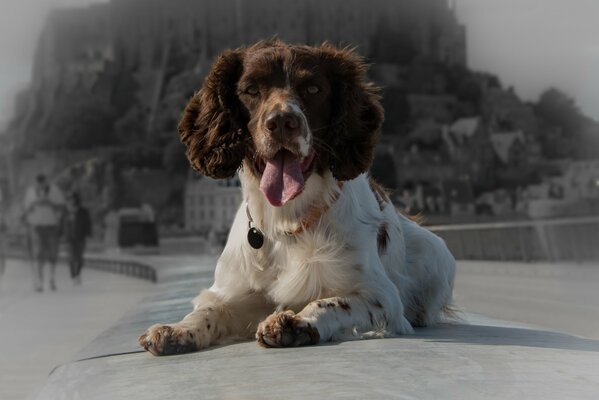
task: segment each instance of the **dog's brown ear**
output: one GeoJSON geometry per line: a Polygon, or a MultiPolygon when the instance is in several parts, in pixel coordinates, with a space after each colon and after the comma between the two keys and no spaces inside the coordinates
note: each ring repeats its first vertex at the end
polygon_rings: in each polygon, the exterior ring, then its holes
{"type": "Polygon", "coordinates": [[[243,50],[232,50],[222,54],[214,63],[200,90],[190,100],[183,113],[178,127],[181,141],[187,148],[186,154],[193,168],[208,176],[218,179],[232,177],[239,168],[246,153],[246,148],[249,141],[249,134],[247,130],[247,114],[236,94],[236,84],[242,73],[243,63],[243,50]]]}
{"type": "Polygon", "coordinates": [[[328,133],[327,141],[335,151],[330,157],[331,170],[336,180],[350,180],[367,171],[372,163],[378,134],[384,119],[384,112],[380,102],[379,89],[366,79],[367,65],[362,57],[350,49],[339,49],[325,43],[320,49],[320,56],[332,86],[332,111],[331,128],[328,133]]]}

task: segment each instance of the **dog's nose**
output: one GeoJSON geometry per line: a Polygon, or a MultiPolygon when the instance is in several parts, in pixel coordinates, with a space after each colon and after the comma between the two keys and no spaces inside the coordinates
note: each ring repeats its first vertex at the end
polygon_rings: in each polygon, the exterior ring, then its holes
{"type": "Polygon", "coordinates": [[[266,130],[272,134],[279,134],[284,136],[293,135],[299,133],[300,123],[299,117],[296,113],[292,112],[273,111],[267,115],[264,124],[266,130]]]}

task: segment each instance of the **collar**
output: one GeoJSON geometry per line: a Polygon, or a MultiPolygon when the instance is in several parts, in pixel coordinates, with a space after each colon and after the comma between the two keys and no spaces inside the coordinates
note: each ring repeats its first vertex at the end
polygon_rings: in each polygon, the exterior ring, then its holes
{"type": "MultiPolygon", "coordinates": [[[[345,184],[340,180],[337,184],[340,190],[335,192],[331,195],[331,199],[329,203],[321,204],[316,204],[309,208],[308,212],[306,214],[301,220],[297,228],[292,231],[284,231],[285,236],[294,236],[299,235],[305,231],[310,229],[315,223],[319,221],[324,214],[334,205],[341,195],[341,190],[345,184]]],[[[249,225],[253,224],[253,220],[249,208],[249,204],[246,200],[246,212],[248,219],[249,225]]]]}
{"type": "Polygon", "coordinates": [[[322,216],[336,203],[340,196],[341,190],[343,187],[343,182],[339,181],[338,184],[340,191],[334,192],[331,197],[331,201],[327,204],[317,205],[312,206],[301,220],[298,227],[293,231],[285,231],[286,236],[293,236],[298,235],[311,228],[315,223],[319,221],[322,216]]]}

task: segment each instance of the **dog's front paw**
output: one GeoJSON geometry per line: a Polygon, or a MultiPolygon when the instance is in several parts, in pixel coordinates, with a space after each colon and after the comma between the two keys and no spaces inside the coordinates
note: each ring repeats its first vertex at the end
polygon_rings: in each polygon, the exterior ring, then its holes
{"type": "Polygon", "coordinates": [[[158,324],[152,326],[142,335],[138,339],[139,344],[146,350],[156,356],[179,354],[197,351],[197,345],[194,337],[194,333],[183,327],[176,325],[162,325],[158,324]]]}
{"type": "Polygon", "coordinates": [[[317,344],[320,339],[319,331],[309,323],[305,322],[302,318],[296,315],[291,311],[285,311],[272,314],[259,324],[256,334],[256,338],[259,344],[265,347],[291,347],[317,344]]]}

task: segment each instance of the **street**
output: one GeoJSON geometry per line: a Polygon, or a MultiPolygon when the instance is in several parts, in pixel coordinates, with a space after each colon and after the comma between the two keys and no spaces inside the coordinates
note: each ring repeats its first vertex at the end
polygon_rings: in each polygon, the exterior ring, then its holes
{"type": "MultiPolygon", "coordinates": [[[[57,271],[57,291],[38,293],[33,292],[30,266],[23,262],[10,261],[0,284],[0,385],[0,398],[6,400],[27,398],[35,395],[45,383],[49,372],[55,367],[73,360],[73,356],[146,296],[154,292],[156,286],[145,281],[93,270],[83,270],[83,286],[74,286],[70,279],[66,266],[60,265],[57,271]]],[[[599,339],[599,265],[505,263],[481,261],[459,261],[457,269],[455,296],[456,304],[463,311],[503,320],[514,321],[595,339],[599,339]]],[[[195,276],[199,267],[208,273],[214,262],[198,256],[193,258],[179,258],[195,276]]],[[[162,271],[162,279],[169,279],[168,271],[162,271]]],[[[176,265],[178,261],[174,259],[167,264],[176,265]]]]}
{"type": "Polygon", "coordinates": [[[6,271],[0,282],[0,398],[4,400],[22,399],[34,396],[46,382],[49,372],[58,365],[71,361],[75,354],[99,334],[112,325],[133,306],[154,290],[155,286],[150,282],[109,273],[84,269],[82,273],[82,286],[74,286],[69,276],[67,265],[58,265],[56,276],[57,292],[48,291],[46,270],[46,284],[44,293],[34,293],[30,268],[27,263],[8,260],[6,271]]]}
{"type": "Polygon", "coordinates": [[[458,265],[454,295],[456,303],[464,311],[481,314],[497,319],[521,322],[541,327],[591,338],[599,339],[599,263],[590,264],[562,263],[557,264],[541,263],[536,264],[478,261],[459,261],[458,265]]]}

